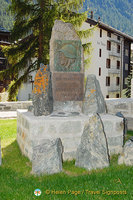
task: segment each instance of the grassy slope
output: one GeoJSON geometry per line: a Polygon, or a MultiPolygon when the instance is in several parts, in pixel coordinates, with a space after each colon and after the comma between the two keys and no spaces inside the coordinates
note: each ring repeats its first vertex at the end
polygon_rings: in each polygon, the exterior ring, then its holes
{"type": "MultiPolygon", "coordinates": [[[[22,156],[16,141],[16,120],[0,120],[0,134],[2,141],[2,147],[3,163],[0,169],[0,200],[24,200],[41,199],[50,200],[57,199],[55,200],[66,199],[79,199],[83,200],[87,199],[106,200],[110,199],[113,200],[118,199],[123,200],[133,200],[133,189],[132,191],[133,183],[133,167],[127,167],[123,165],[119,166],[117,164],[117,156],[113,156],[111,160],[111,166],[108,168],[100,170],[94,170],[90,172],[84,169],[78,168],[74,166],[74,161],[68,162],[64,162],[63,167],[63,172],[59,174],[37,177],[31,174],[31,163],[26,157],[22,156]],[[79,191],[84,192],[76,196],[77,195],[72,194],[46,194],[46,190],[53,191],[63,191],[67,193],[68,190],[75,191],[79,191]],[[120,195],[102,194],[102,190],[107,191],[126,191],[126,195],[120,195]],[[42,195],[38,197],[34,196],[34,190],[37,188],[41,189],[42,195]],[[89,194],[84,190],[93,191],[100,191],[100,194],[96,195],[89,194]]],[[[132,135],[133,131],[129,133],[132,135]]]]}

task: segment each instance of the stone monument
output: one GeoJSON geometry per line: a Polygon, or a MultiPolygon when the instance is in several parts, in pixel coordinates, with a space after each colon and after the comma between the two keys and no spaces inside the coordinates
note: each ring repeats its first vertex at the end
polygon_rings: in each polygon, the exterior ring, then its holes
{"type": "MultiPolygon", "coordinates": [[[[93,149],[93,153],[98,154],[100,158],[89,157],[90,153],[90,149],[86,145],[85,152],[85,159],[87,158],[92,165],[87,169],[93,169],[96,162],[99,163],[101,168],[109,165],[109,162],[107,152],[107,147],[108,145],[110,155],[118,145],[118,154],[121,150],[121,137],[123,141],[123,130],[122,126],[123,120],[117,116],[106,114],[106,107],[104,99],[100,89],[99,83],[94,75],[88,75],[85,93],[84,90],[84,60],[82,44],[72,24],[56,20],[52,30],[52,34],[50,42],[50,72],[47,66],[41,64],[40,68],[36,74],[33,93],[33,99],[34,113],[21,110],[18,110],[17,117],[17,141],[22,152],[26,156],[32,161],[32,172],[38,174],[49,173],[49,174],[61,171],[62,167],[61,155],[65,161],[66,160],[77,159],[77,166],[80,166],[79,161],[83,154],[76,155],[77,149],[83,149],[82,145],[82,141],[84,141],[84,135],[86,135],[85,141],[89,141],[93,149]],[[120,142],[114,143],[116,136],[120,138],[120,142]],[[109,145],[106,144],[104,135],[107,135],[107,142],[110,141],[109,145]],[[100,148],[99,155],[96,148],[100,148]],[[110,130],[114,131],[113,136],[110,130]],[[55,171],[54,166],[58,166],[55,171]],[[54,154],[55,156],[58,159],[54,159],[54,154]],[[101,113],[97,117],[97,113],[101,113]],[[86,130],[86,123],[87,125],[87,133],[86,130]],[[63,149],[63,156],[62,154],[62,147],[63,149]],[[62,143],[63,147],[59,144],[62,143]],[[46,165],[45,161],[48,161],[46,165]]],[[[83,167],[87,167],[84,164],[83,167]]]]}
{"type": "Polygon", "coordinates": [[[84,68],[83,61],[84,63],[83,54],[83,50],[80,38],[79,37],[75,31],[73,25],[71,24],[56,20],[54,26],[52,30],[52,34],[50,42],[50,68],[52,75],[53,101],[54,99],[53,106],[54,111],[59,112],[59,111],[66,112],[71,112],[69,111],[77,112],[81,112],[81,103],[83,99],[84,93],[84,68]]]}

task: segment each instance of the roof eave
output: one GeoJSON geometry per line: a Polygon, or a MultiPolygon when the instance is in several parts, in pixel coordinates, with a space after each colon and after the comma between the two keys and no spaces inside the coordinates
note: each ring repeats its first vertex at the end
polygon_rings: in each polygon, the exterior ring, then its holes
{"type": "Polygon", "coordinates": [[[130,41],[131,42],[133,42],[133,37],[126,34],[108,25],[100,21],[97,21],[93,19],[89,18],[87,18],[86,22],[91,24],[92,25],[98,25],[98,27],[111,32],[117,35],[121,35],[120,36],[125,38],[123,39],[126,39],[130,41]]]}

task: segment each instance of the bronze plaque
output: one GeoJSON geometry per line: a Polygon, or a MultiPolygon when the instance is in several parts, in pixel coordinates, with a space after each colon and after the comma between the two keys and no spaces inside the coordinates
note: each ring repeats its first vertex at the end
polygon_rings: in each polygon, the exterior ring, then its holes
{"type": "Polygon", "coordinates": [[[82,46],[81,41],[77,40],[55,40],[54,47],[54,67],[55,71],[61,72],[59,71],[66,72],[80,72],[81,68],[81,48],[82,46]]]}
{"type": "Polygon", "coordinates": [[[81,101],[83,100],[83,96],[84,92],[83,93],[84,87],[84,74],[82,73],[68,73],[57,72],[53,73],[53,80],[52,84],[53,90],[53,97],[55,101],[81,101]]]}

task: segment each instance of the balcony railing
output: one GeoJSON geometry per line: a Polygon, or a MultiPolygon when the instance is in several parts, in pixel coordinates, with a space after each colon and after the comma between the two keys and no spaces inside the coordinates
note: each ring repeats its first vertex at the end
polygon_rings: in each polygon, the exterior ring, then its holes
{"type": "Polygon", "coordinates": [[[121,43],[121,41],[117,39],[113,38],[109,38],[109,41],[119,44],[121,43]]]}
{"type": "Polygon", "coordinates": [[[108,87],[108,92],[116,92],[120,91],[120,84],[119,86],[115,85],[112,85],[108,87]]]}
{"type": "Polygon", "coordinates": [[[117,51],[112,50],[109,52],[109,56],[117,57],[121,57],[121,54],[116,52],[117,51]]]}
{"type": "Polygon", "coordinates": [[[111,74],[120,74],[120,69],[117,69],[116,67],[112,67],[108,69],[108,73],[111,74]]]}

